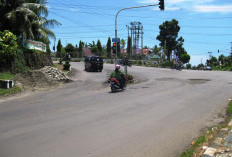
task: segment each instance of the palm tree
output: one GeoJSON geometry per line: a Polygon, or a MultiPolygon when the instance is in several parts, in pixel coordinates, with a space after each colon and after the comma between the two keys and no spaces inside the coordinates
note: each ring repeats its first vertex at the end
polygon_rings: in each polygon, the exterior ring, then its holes
{"type": "Polygon", "coordinates": [[[122,49],[124,49],[126,44],[126,41],[123,39],[121,39],[120,43],[122,47],[122,49]]]}
{"type": "Polygon", "coordinates": [[[49,43],[49,37],[55,38],[55,34],[50,30],[46,27],[50,26],[53,27],[53,26],[60,25],[60,23],[53,19],[51,20],[47,20],[46,18],[48,15],[48,10],[46,6],[46,0],[7,0],[9,1],[4,1],[0,7],[3,13],[0,17],[0,30],[2,31],[6,29],[10,30],[11,31],[18,36],[21,40],[28,39],[33,39],[42,41],[46,43],[49,43]]]}
{"type": "Polygon", "coordinates": [[[54,38],[56,38],[54,33],[49,29],[46,27],[52,27],[62,25],[59,22],[54,19],[47,20],[49,19],[45,18],[48,16],[48,10],[46,6],[47,2],[46,0],[27,0],[27,2],[31,3],[35,3],[40,4],[37,8],[33,8],[33,10],[39,18],[39,20],[35,21],[34,20],[32,24],[33,26],[33,32],[35,36],[34,35],[35,40],[43,40],[43,42],[48,43],[49,43],[49,37],[56,39],[54,38]],[[43,15],[45,16],[42,16],[43,15]]]}
{"type": "Polygon", "coordinates": [[[34,37],[32,32],[31,23],[32,19],[38,19],[38,16],[33,12],[32,8],[36,8],[36,4],[32,4],[24,3],[23,0],[15,0],[15,4],[14,5],[14,1],[10,0],[8,1],[3,3],[2,7],[3,11],[5,11],[1,16],[1,22],[0,27],[1,25],[1,31],[5,30],[7,29],[11,31],[15,34],[23,39],[24,38],[34,37]],[[6,8],[10,6],[10,8],[6,8]]]}

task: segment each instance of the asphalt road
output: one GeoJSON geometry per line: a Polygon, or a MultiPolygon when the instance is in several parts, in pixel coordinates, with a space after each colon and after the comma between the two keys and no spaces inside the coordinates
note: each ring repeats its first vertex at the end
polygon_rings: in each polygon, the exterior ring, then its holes
{"type": "Polygon", "coordinates": [[[106,65],[102,73],[98,72],[84,72],[82,63],[71,63],[76,72],[73,78],[75,82],[68,84],[61,88],[49,91],[31,94],[12,99],[4,99],[0,100],[0,157],[167,157],[178,156],[203,129],[216,123],[220,122],[223,118],[228,101],[232,96],[232,72],[192,71],[185,70],[179,71],[167,69],[136,67],[129,68],[129,71],[139,82],[133,85],[129,85],[125,92],[111,93],[109,87],[105,84],[107,73],[113,69],[113,65],[106,65]]]}

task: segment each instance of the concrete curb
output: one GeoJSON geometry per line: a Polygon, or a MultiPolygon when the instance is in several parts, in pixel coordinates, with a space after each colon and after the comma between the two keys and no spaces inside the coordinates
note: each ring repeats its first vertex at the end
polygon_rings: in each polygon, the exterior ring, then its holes
{"type": "Polygon", "coordinates": [[[213,157],[215,154],[217,150],[217,149],[210,147],[208,147],[205,152],[204,151],[203,157],[213,157]]]}
{"type": "MultiPolygon", "coordinates": [[[[231,122],[229,122],[227,127],[226,128],[222,128],[217,134],[214,138],[212,143],[207,147],[202,157],[216,157],[214,156],[218,154],[222,153],[221,154],[226,153],[224,152],[230,152],[231,149],[228,151],[228,146],[225,145],[226,142],[229,135],[231,135],[232,132],[231,129],[227,128],[228,127],[232,127],[232,120],[229,121],[231,122]]],[[[230,140],[229,142],[231,142],[230,140]]],[[[222,155],[218,155],[220,156],[222,155]]]]}

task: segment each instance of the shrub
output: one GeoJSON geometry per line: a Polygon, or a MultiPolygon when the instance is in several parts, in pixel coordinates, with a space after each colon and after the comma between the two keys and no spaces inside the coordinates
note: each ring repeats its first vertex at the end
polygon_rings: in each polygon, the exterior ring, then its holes
{"type": "Polygon", "coordinates": [[[191,68],[194,70],[197,70],[197,67],[195,65],[191,68]]]}
{"type": "Polygon", "coordinates": [[[16,56],[12,65],[12,71],[13,73],[17,73],[30,70],[30,68],[28,67],[26,67],[25,59],[24,57],[24,53],[22,49],[17,49],[17,51],[16,56]]]}
{"type": "Polygon", "coordinates": [[[3,32],[0,31],[0,67],[4,69],[10,69],[14,60],[16,56],[16,51],[18,46],[17,43],[17,39],[15,35],[7,30],[6,30],[3,32]]]}
{"type": "Polygon", "coordinates": [[[152,65],[152,64],[150,60],[146,62],[148,63],[145,65],[151,67],[152,65]]]}
{"type": "Polygon", "coordinates": [[[81,62],[81,59],[75,59],[74,62],[81,62]]]}
{"type": "Polygon", "coordinates": [[[60,57],[59,62],[59,64],[62,64],[62,59],[60,57]]]}
{"type": "Polygon", "coordinates": [[[137,65],[141,66],[142,65],[142,61],[140,60],[138,60],[137,63],[137,65]]]}
{"type": "Polygon", "coordinates": [[[174,64],[170,61],[167,60],[165,61],[160,65],[165,68],[168,67],[169,67],[169,68],[174,66],[174,64]]]}
{"type": "Polygon", "coordinates": [[[186,64],[186,68],[189,69],[191,69],[191,64],[189,63],[190,64],[186,64]]]}
{"type": "Polygon", "coordinates": [[[64,65],[63,66],[63,70],[68,70],[69,71],[70,70],[70,66],[71,66],[69,62],[70,61],[66,61],[64,65]]]}

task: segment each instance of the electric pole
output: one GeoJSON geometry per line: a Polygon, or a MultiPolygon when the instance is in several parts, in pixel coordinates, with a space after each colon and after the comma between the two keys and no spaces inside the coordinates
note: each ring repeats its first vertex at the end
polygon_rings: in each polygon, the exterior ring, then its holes
{"type": "MultiPolygon", "coordinates": [[[[162,10],[164,10],[164,0],[158,0],[161,2],[158,4],[147,5],[139,6],[124,8],[120,9],[116,14],[115,19],[115,39],[117,39],[117,18],[119,13],[124,10],[132,9],[146,7],[155,6],[159,5],[161,7],[158,7],[162,10]]],[[[117,63],[117,44],[118,44],[116,41],[116,47],[115,62],[115,66],[117,63]]]]}

